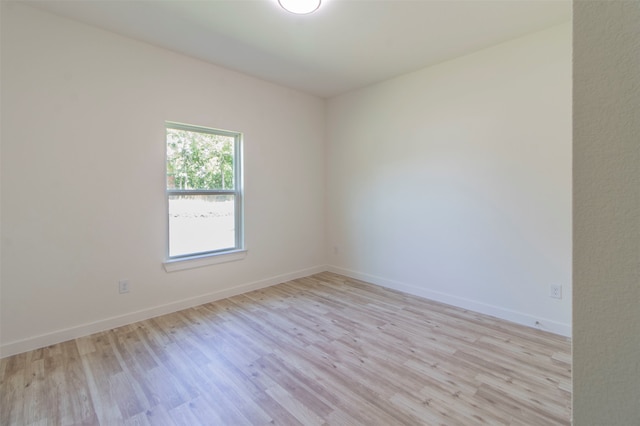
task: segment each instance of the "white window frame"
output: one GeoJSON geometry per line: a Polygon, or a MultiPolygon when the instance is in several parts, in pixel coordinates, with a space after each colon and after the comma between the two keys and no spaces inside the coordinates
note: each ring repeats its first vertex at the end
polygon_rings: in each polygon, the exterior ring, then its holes
{"type": "Polygon", "coordinates": [[[234,137],[234,173],[233,180],[234,188],[221,190],[196,189],[192,190],[171,189],[167,188],[167,154],[165,151],[165,180],[166,222],[166,260],[163,265],[166,271],[170,272],[243,259],[246,255],[246,250],[244,246],[243,188],[242,157],[242,133],[168,121],[165,124],[165,150],[166,144],[167,129],[172,129],[230,137],[234,137]],[[176,256],[170,256],[170,234],[169,201],[171,195],[234,195],[235,247],[196,253],[183,254],[176,256]]]}

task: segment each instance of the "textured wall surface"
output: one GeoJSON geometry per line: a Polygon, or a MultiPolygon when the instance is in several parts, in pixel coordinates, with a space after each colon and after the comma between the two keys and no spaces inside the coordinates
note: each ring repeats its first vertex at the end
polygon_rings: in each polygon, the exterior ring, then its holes
{"type": "Polygon", "coordinates": [[[573,308],[574,420],[576,426],[623,426],[640,425],[640,1],[615,1],[609,2],[577,1],[574,5],[574,290],[573,308]]]}
{"type": "Polygon", "coordinates": [[[571,332],[571,24],[566,23],[328,100],[327,118],[328,261],[336,271],[459,306],[570,336],[571,332]],[[548,297],[550,284],[563,284],[564,300],[548,297]]]}

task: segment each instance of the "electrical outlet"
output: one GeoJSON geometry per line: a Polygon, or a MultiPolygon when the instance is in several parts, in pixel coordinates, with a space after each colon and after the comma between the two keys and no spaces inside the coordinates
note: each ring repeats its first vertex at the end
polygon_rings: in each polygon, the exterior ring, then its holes
{"type": "Polygon", "coordinates": [[[554,284],[550,285],[550,291],[549,295],[551,298],[562,299],[562,286],[557,284],[554,284]]]}
{"type": "Polygon", "coordinates": [[[130,290],[130,281],[127,279],[122,279],[118,281],[118,285],[119,293],[121,294],[128,293],[130,290]]]}

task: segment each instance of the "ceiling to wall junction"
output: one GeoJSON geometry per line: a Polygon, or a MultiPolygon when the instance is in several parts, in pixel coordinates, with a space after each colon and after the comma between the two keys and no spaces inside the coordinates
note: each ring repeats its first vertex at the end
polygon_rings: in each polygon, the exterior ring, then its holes
{"type": "Polygon", "coordinates": [[[309,15],[295,15],[282,10],[276,0],[143,1],[132,0],[18,0],[42,9],[257,77],[323,97],[329,97],[466,54],[529,33],[571,20],[571,0],[326,0],[318,11],[309,15]]]}

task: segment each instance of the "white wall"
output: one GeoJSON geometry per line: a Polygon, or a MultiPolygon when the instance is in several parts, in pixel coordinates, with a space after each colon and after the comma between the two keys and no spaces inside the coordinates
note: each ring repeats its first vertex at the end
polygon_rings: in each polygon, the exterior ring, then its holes
{"type": "Polygon", "coordinates": [[[579,426],[619,426],[640,425],[640,15],[640,1],[613,2],[575,1],[574,6],[574,236],[573,361],[573,395],[574,425],[579,426]]]}
{"type": "Polygon", "coordinates": [[[1,126],[2,158],[1,338],[2,355],[23,351],[153,315],[321,270],[324,263],[324,101],[320,99],[20,5],[2,3],[2,105],[1,126]],[[241,261],[168,274],[162,268],[167,237],[164,189],[164,120],[169,120],[244,132],[245,140],[246,232],[247,258],[241,261]],[[118,295],[117,279],[130,278],[131,293],[118,295]]]}
{"type": "Polygon", "coordinates": [[[569,335],[571,318],[571,27],[569,23],[329,100],[327,114],[327,255],[331,270],[533,326],[569,335]],[[562,284],[564,292],[563,300],[549,299],[549,284],[562,284]]]}
{"type": "Polygon", "coordinates": [[[2,3],[1,219],[0,350],[3,356],[322,270],[327,257],[333,270],[487,313],[566,334],[570,331],[571,268],[570,29],[566,24],[328,101],[326,122],[323,100],[21,5],[2,3]],[[164,185],[164,120],[176,121],[245,132],[246,240],[250,255],[242,261],[172,273],[162,270],[166,240],[164,185]],[[564,285],[564,300],[548,299],[549,283],[564,285]],[[132,293],[118,295],[117,279],[131,279],[132,293]]]}

